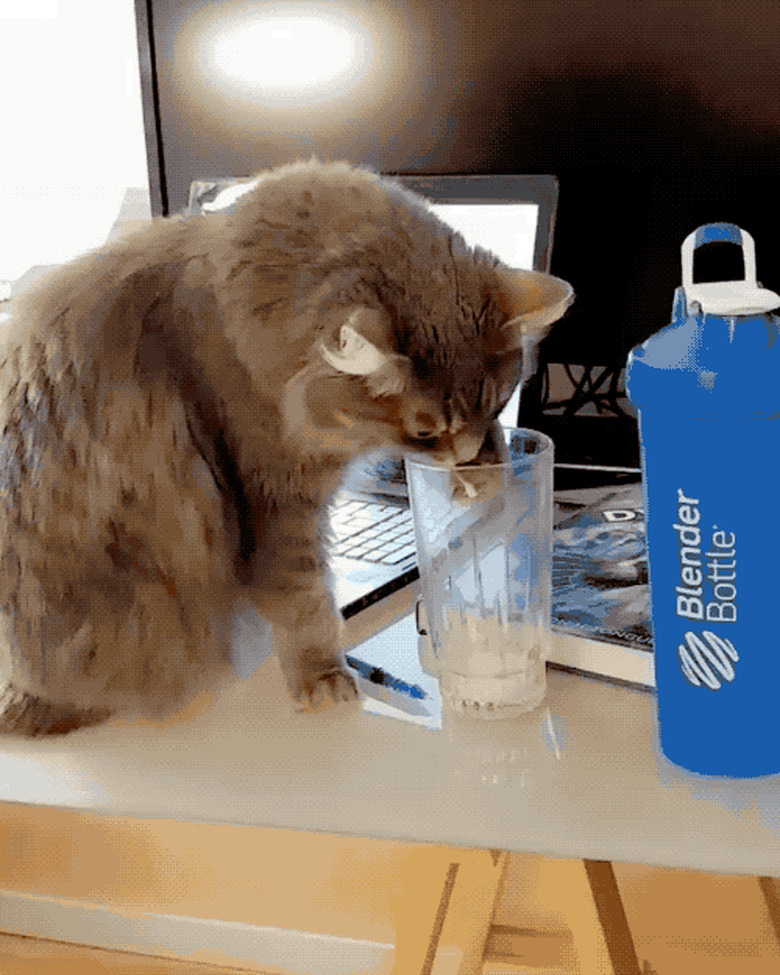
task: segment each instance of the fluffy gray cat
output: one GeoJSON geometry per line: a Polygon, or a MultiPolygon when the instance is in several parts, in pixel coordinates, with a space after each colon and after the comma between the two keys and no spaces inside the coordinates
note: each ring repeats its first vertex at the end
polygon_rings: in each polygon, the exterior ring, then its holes
{"type": "Polygon", "coordinates": [[[572,294],[567,284],[544,274],[511,271],[485,252],[471,250],[416,197],[391,181],[344,164],[311,161],[268,171],[228,212],[151,221],[147,226],[50,274],[13,302],[11,322],[0,337],[0,729],[27,735],[64,732],[120,714],[162,716],[232,676],[227,645],[237,606],[248,599],[273,626],[275,646],[291,695],[304,708],[357,695],[340,653],[339,621],[323,579],[318,529],[325,503],[348,460],[374,447],[413,452],[450,466],[495,455],[494,422],[521,374],[524,340],[536,338],[565,311],[572,294]]]}

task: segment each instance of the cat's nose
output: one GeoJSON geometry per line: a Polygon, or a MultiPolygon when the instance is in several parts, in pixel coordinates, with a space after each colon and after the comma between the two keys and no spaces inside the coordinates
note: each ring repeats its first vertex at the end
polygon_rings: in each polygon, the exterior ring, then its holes
{"type": "Polygon", "coordinates": [[[457,434],[453,439],[453,446],[457,464],[467,463],[477,457],[482,445],[482,440],[470,433],[464,431],[457,434]]]}

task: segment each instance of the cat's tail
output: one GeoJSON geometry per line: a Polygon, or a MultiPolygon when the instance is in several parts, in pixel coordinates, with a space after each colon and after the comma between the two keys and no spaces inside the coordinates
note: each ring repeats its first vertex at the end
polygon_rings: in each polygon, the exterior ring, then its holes
{"type": "Polygon", "coordinates": [[[48,734],[64,734],[75,729],[101,723],[107,720],[111,715],[110,710],[102,708],[80,709],[73,705],[53,703],[15,688],[13,684],[9,683],[0,691],[0,734],[7,733],[25,737],[33,737],[48,734]]]}

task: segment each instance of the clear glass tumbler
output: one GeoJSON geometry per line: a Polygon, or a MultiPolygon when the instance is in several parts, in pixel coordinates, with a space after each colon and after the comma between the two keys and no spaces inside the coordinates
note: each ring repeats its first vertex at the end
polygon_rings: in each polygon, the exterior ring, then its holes
{"type": "Polygon", "coordinates": [[[418,606],[418,629],[429,636],[428,652],[422,659],[423,668],[439,677],[443,700],[451,709],[487,718],[511,717],[534,709],[546,693],[546,662],[550,638],[553,525],[553,442],[545,435],[528,429],[505,428],[506,459],[499,464],[459,466],[451,470],[406,459],[406,468],[421,578],[422,606],[418,606]],[[424,610],[428,628],[420,626],[420,607],[424,610]]]}

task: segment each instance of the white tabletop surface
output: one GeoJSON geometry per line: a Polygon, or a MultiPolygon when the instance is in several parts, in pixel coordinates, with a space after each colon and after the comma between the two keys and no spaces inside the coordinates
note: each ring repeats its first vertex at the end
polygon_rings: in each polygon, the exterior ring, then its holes
{"type": "MultiPolygon", "coordinates": [[[[780,876],[780,776],[749,780],[705,779],[681,771],[660,758],[656,742],[653,693],[550,670],[547,699],[535,713],[501,723],[442,717],[436,682],[421,673],[416,665],[417,635],[408,616],[355,649],[353,653],[422,684],[429,696],[407,714],[367,696],[360,705],[343,705],[320,714],[296,714],[285,692],[274,656],[265,660],[254,674],[238,682],[207,711],[160,727],[141,724],[86,729],[62,738],[0,741],[0,800],[121,815],[238,824],[470,847],[493,848],[715,871],[780,876]]],[[[261,640],[250,626],[243,635],[247,648],[261,640]]]]}

